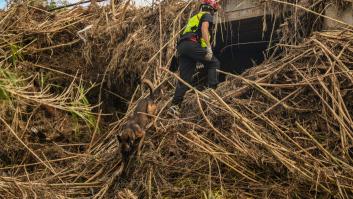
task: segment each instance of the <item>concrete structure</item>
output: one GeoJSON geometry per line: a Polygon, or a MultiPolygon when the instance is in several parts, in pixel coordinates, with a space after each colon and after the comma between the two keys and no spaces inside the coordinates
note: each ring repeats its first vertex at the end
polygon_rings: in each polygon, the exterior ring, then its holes
{"type": "MultiPolygon", "coordinates": [[[[255,63],[259,63],[263,61],[264,57],[264,53],[268,48],[270,46],[269,41],[276,41],[277,37],[274,30],[281,24],[281,19],[277,19],[265,14],[270,14],[270,12],[266,11],[265,4],[258,0],[222,0],[222,7],[223,12],[220,13],[220,18],[218,19],[219,25],[217,33],[217,43],[216,47],[220,59],[222,63],[222,69],[227,71],[240,73],[250,67],[255,63]]],[[[346,0],[345,7],[338,8],[334,2],[326,5],[325,15],[329,17],[343,22],[353,26],[353,0],[346,0]]],[[[324,17],[323,29],[335,29],[343,24],[341,24],[324,17]]],[[[288,10],[287,15],[289,17],[291,10],[288,10]]]]}
{"type": "MultiPolygon", "coordinates": [[[[222,0],[222,5],[224,13],[222,15],[222,20],[220,21],[227,22],[241,20],[257,17],[260,17],[264,15],[264,5],[261,1],[257,0],[222,0]]],[[[325,11],[325,15],[331,18],[336,19],[343,22],[353,26],[353,0],[345,0],[346,6],[340,8],[333,3],[328,4],[325,11]]],[[[329,29],[332,28],[336,28],[340,26],[340,24],[327,18],[324,21],[324,27],[329,29]]]]}
{"type": "Polygon", "coordinates": [[[258,0],[222,0],[222,12],[220,13],[220,18],[218,19],[219,25],[217,33],[217,43],[216,48],[218,51],[219,57],[222,63],[222,70],[233,72],[240,73],[248,68],[252,67],[255,63],[259,64],[264,60],[264,56],[263,52],[268,48],[269,42],[268,42],[271,38],[273,19],[265,14],[264,5],[258,0]],[[263,25],[267,23],[267,27],[263,25]]]}
{"type": "MultiPolygon", "coordinates": [[[[343,8],[339,8],[335,5],[329,5],[325,11],[325,15],[329,17],[343,22],[353,26],[353,0],[348,0],[350,1],[345,1],[347,2],[347,6],[343,8]]],[[[324,20],[324,29],[335,29],[343,25],[326,17],[324,20]]]]}
{"type": "Polygon", "coordinates": [[[264,8],[262,2],[261,4],[259,0],[226,0],[222,1],[222,7],[224,12],[222,16],[224,22],[225,21],[233,21],[246,19],[263,16],[264,14],[264,8]]]}

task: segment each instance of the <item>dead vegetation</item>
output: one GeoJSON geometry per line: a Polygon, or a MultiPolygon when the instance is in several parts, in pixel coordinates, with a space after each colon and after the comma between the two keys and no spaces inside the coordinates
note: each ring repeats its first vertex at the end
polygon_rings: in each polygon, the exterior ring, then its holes
{"type": "Polygon", "coordinates": [[[164,1],[153,8],[137,8],[123,1],[118,5],[92,9],[76,8],[50,12],[25,4],[17,5],[0,14],[0,100],[1,111],[0,116],[0,196],[6,198],[267,198],[351,198],[353,191],[353,149],[352,102],[353,32],[350,26],[337,31],[316,32],[299,43],[291,42],[277,45],[284,52],[277,58],[272,57],[260,65],[249,70],[240,76],[229,74],[227,80],[216,90],[199,91],[193,88],[189,93],[183,106],[181,118],[174,118],[166,114],[172,91],[174,73],[158,69],[167,65],[172,54],[175,40],[193,7],[178,1],[164,1]],[[126,175],[121,175],[121,161],[115,136],[125,122],[141,93],[136,87],[136,80],[141,76],[150,78],[157,84],[163,84],[165,88],[159,106],[160,111],[147,135],[141,159],[131,161],[126,175]],[[113,116],[106,114],[127,109],[126,114],[113,124],[106,121],[113,116]],[[131,101],[129,108],[124,106],[131,101]],[[113,105],[119,99],[120,103],[113,105]]]}

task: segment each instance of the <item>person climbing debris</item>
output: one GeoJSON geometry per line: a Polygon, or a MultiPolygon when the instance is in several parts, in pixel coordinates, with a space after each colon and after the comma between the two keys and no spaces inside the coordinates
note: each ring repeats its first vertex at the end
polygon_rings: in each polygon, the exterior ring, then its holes
{"type": "MultiPolygon", "coordinates": [[[[219,4],[214,0],[201,0],[201,4],[199,13],[190,18],[185,29],[178,42],[177,49],[177,56],[178,58],[180,75],[181,79],[190,84],[192,83],[192,78],[196,68],[196,63],[202,63],[205,67],[207,71],[208,81],[208,87],[214,89],[218,86],[218,77],[217,70],[220,66],[220,62],[213,54],[211,43],[211,38],[213,26],[213,18],[214,14],[219,8],[219,4]]],[[[172,101],[171,111],[178,115],[180,106],[181,106],[184,96],[188,89],[186,85],[179,81],[175,91],[174,97],[172,101]]]]}

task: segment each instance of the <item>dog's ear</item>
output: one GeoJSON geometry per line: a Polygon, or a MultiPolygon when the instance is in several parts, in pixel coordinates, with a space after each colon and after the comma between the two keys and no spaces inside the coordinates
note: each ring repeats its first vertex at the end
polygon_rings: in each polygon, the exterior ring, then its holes
{"type": "Polygon", "coordinates": [[[140,139],[145,136],[145,131],[144,130],[140,128],[141,129],[139,129],[136,131],[135,132],[136,137],[139,139],[140,139]]]}
{"type": "Polygon", "coordinates": [[[153,103],[151,103],[147,105],[147,113],[151,115],[155,115],[157,111],[157,105],[153,103]]]}

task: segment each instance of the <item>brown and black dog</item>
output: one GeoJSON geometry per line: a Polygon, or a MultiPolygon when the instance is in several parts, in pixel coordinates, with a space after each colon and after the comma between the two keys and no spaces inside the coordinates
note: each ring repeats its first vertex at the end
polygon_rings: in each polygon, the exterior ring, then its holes
{"type": "Polygon", "coordinates": [[[146,85],[147,85],[150,91],[150,95],[145,98],[140,100],[137,105],[131,117],[128,118],[128,122],[126,124],[123,128],[123,130],[118,133],[117,137],[120,147],[120,151],[122,155],[123,161],[127,164],[131,155],[136,151],[137,155],[140,156],[142,146],[144,141],[145,135],[145,129],[148,124],[152,121],[153,116],[157,114],[156,91],[153,86],[152,82],[146,79],[141,82],[146,85]]]}

